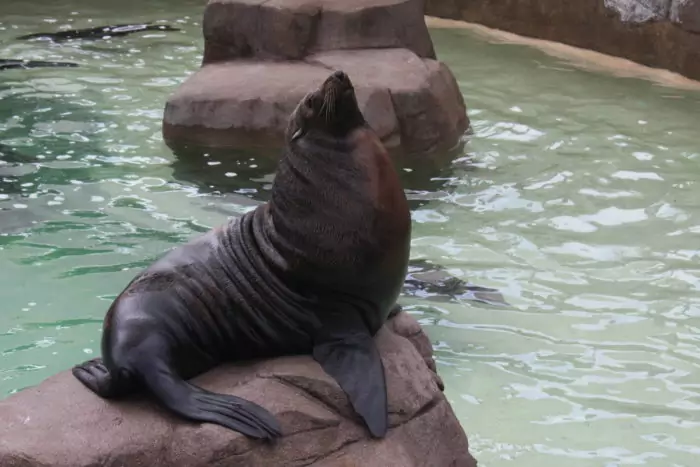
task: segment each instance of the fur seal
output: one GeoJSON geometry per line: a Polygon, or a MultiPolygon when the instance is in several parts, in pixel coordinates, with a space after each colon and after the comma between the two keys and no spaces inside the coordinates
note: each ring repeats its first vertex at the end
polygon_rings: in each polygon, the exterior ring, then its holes
{"type": "Polygon", "coordinates": [[[117,37],[144,31],[179,31],[180,29],[167,25],[162,25],[147,23],[141,23],[139,24],[130,24],[108,25],[82,29],[75,29],[53,32],[43,32],[24,35],[15,38],[19,40],[42,40],[54,42],[63,42],[75,39],[97,40],[112,37],[117,37]]]}
{"type": "Polygon", "coordinates": [[[407,271],[410,247],[411,219],[406,197],[389,155],[360,112],[351,80],[343,71],[336,71],[316,90],[303,97],[288,121],[285,150],[277,168],[269,202],[166,253],[129,283],[108,309],[104,320],[101,357],[73,367],[74,376],[100,397],[111,398],[130,394],[143,385],[165,408],[189,420],[218,424],[254,438],[273,439],[282,435],[276,418],[264,408],[236,396],[211,393],[186,381],[224,361],[271,357],[290,354],[310,354],[336,380],[373,436],[382,438],[388,430],[388,410],[384,369],[373,338],[395,307],[407,271]]]}
{"type": "Polygon", "coordinates": [[[413,259],[409,261],[408,274],[405,280],[403,292],[409,296],[441,301],[456,299],[461,300],[469,300],[499,307],[507,307],[511,306],[497,289],[481,286],[466,282],[448,273],[444,266],[422,259],[413,259]]]}

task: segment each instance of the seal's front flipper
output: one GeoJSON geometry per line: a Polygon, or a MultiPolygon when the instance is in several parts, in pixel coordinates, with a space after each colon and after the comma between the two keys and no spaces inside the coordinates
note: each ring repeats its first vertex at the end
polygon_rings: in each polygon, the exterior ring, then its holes
{"type": "Polygon", "coordinates": [[[353,408],[364,420],[372,435],[379,438],[384,437],[388,429],[388,414],[387,393],[384,370],[381,359],[373,338],[358,314],[344,310],[343,312],[324,317],[321,329],[315,337],[313,357],[329,375],[335,379],[348,397],[353,408]]]}
{"type": "Polygon", "coordinates": [[[194,421],[214,423],[241,433],[252,438],[263,439],[272,439],[280,437],[282,433],[278,422],[272,414],[265,409],[250,401],[231,395],[212,393],[187,382],[180,378],[162,361],[150,356],[138,361],[138,372],[146,385],[161,403],[170,410],[187,419],[194,421]]]}

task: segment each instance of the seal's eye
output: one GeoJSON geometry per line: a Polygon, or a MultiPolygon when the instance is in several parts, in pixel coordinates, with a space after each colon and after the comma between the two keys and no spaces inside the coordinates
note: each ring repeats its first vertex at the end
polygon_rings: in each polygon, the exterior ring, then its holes
{"type": "Polygon", "coordinates": [[[312,118],[315,113],[315,100],[312,95],[304,99],[300,108],[301,114],[304,118],[312,118]]]}

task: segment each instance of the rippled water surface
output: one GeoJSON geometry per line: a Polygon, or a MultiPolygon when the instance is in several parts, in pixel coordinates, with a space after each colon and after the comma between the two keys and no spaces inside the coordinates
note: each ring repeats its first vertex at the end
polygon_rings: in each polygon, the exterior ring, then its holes
{"type": "MultiPolygon", "coordinates": [[[[698,240],[700,232],[698,116],[699,94],[580,70],[524,46],[489,44],[465,31],[433,30],[437,52],[453,69],[467,102],[474,131],[464,151],[440,172],[417,166],[402,167],[414,208],[413,256],[436,260],[464,279],[502,290],[512,308],[498,309],[470,302],[433,303],[416,298],[403,299],[433,339],[449,397],[470,438],[472,448],[483,466],[696,466],[700,451],[700,281],[698,240]]],[[[167,249],[251,206],[249,198],[266,199],[275,154],[246,154],[231,162],[212,156],[201,163],[174,157],[161,141],[160,126],[165,98],[200,64],[202,0],[93,2],[89,0],[57,2],[4,0],[0,4],[0,57],[75,61],[81,68],[0,72],[0,286],[0,396],[4,397],[99,353],[100,324],[108,304],[137,271],[167,249]],[[74,24],[78,27],[149,19],[165,20],[182,28],[182,32],[144,34],[94,43],[80,42],[58,46],[14,41],[15,36],[74,24]]]]}

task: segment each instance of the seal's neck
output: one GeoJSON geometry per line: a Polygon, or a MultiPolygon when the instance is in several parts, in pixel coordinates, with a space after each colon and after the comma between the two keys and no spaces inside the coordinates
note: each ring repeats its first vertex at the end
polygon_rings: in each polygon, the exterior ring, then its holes
{"type": "Polygon", "coordinates": [[[295,257],[299,263],[309,267],[324,268],[331,265],[353,267],[365,260],[357,251],[368,251],[372,248],[358,249],[358,243],[372,243],[374,221],[376,207],[369,188],[370,181],[367,170],[355,156],[355,148],[350,139],[334,137],[310,133],[288,147],[278,166],[272,189],[272,195],[268,210],[272,219],[279,243],[278,248],[285,249],[285,254],[295,257]]]}
{"type": "Polygon", "coordinates": [[[308,214],[311,206],[317,209],[326,209],[332,206],[346,205],[350,202],[365,203],[367,196],[366,185],[368,181],[367,170],[354,155],[355,148],[350,138],[336,138],[320,132],[308,134],[297,143],[288,147],[278,166],[272,190],[272,202],[284,208],[285,214],[294,212],[303,215],[308,214]]]}
{"type": "Polygon", "coordinates": [[[298,293],[320,299],[330,294],[335,304],[339,293],[347,303],[369,312],[363,312],[370,328],[377,330],[399,293],[405,276],[410,247],[411,220],[406,199],[396,171],[386,151],[373,131],[360,127],[345,138],[308,134],[288,146],[276,173],[270,202],[256,210],[260,226],[256,240],[257,248],[298,293]]]}

